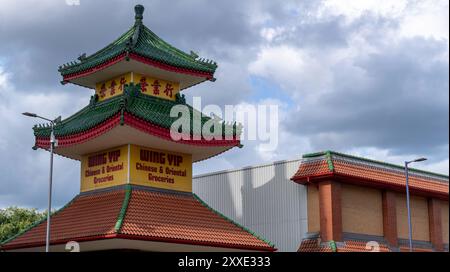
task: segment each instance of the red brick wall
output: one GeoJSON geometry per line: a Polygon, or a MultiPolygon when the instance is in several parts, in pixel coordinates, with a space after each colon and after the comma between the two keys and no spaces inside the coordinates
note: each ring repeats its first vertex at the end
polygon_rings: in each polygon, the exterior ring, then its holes
{"type": "Polygon", "coordinates": [[[447,201],[442,201],[441,204],[441,212],[442,230],[443,242],[447,244],[449,243],[449,202],[447,201]]]}
{"type": "Polygon", "coordinates": [[[342,241],[342,224],[341,201],[341,184],[337,182],[333,181],[324,181],[319,183],[319,199],[320,217],[320,221],[321,237],[323,241],[328,241],[332,240],[337,241],[342,241]]]}
{"type": "Polygon", "coordinates": [[[435,199],[429,199],[428,202],[429,225],[430,239],[431,243],[432,243],[436,250],[438,250],[442,251],[443,249],[442,231],[441,208],[441,203],[439,200],[435,199]]]}
{"type": "Polygon", "coordinates": [[[383,233],[386,240],[391,246],[398,246],[397,229],[397,222],[396,199],[396,194],[391,191],[384,191],[382,195],[383,220],[383,233]]]}
{"type": "MultiPolygon", "coordinates": [[[[361,210],[368,209],[367,205],[362,205],[359,201],[374,190],[369,188],[365,191],[365,187],[348,185],[332,180],[318,182],[318,189],[313,185],[308,186],[308,207],[308,226],[310,231],[316,230],[320,225],[320,233],[322,241],[342,241],[343,232],[348,232],[377,235],[383,235],[390,246],[398,247],[398,239],[408,239],[406,200],[406,194],[390,191],[377,191],[380,195],[381,200],[372,205],[369,209],[375,210],[380,209],[381,216],[376,216],[375,220],[382,221],[380,231],[373,233],[369,229],[359,227],[365,224],[373,224],[372,210],[367,217],[361,210]],[[358,230],[344,228],[358,224],[358,230]],[[358,222],[346,223],[343,220],[350,220],[358,222]]],[[[443,250],[443,245],[448,242],[448,201],[437,200],[411,195],[411,201],[413,240],[428,241],[432,243],[435,250],[443,250]]]]}

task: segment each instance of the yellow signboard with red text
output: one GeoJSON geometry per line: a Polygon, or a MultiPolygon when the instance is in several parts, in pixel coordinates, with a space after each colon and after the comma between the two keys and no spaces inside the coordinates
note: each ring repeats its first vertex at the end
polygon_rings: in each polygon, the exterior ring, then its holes
{"type": "Polygon", "coordinates": [[[164,99],[175,100],[175,96],[180,90],[180,83],[168,81],[132,72],[125,74],[106,81],[100,82],[96,84],[96,94],[98,95],[99,101],[102,101],[113,97],[122,94],[124,90],[124,85],[131,83],[140,84],[142,93],[148,95],[159,97],[164,99]]]}
{"type": "Polygon", "coordinates": [[[81,162],[81,192],[97,189],[109,187],[126,183],[128,178],[128,145],[123,146],[83,156],[81,162]]]}
{"type": "Polygon", "coordinates": [[[180,83],[172,82],[147,76],[135,73],[134,72],[133,76],[135,84],[140,83],[141,88],[141,92],[144,94],[155,96],[162,98],[171,100],[175,100],[175,96],[180,90],[180,83]]]}
{"type": "Polygon", "coordinates": [[[192,192],[192,157],[191,155],[151,149],[138,146],[131,145],[130,156],[130,184],[148,186],[179,191],[192,192]]]}
{"type": "Polygon", "coordinates": [[[104,151],[86,155],[82,157],[81,166],[81,192],[110,187],[125,184],[131,184],[158,188],[172,190],[188,192],[192,192],[192,156],[189,154],[184,154],[147,148],[134,145],[126,145],[104,151]]]}

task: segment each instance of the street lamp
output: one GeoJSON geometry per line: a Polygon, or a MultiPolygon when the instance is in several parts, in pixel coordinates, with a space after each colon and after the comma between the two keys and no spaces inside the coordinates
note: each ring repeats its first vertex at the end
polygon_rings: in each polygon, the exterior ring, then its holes
{"type": "Polygon", "coordinates": [[[421,162],[427,160],[427,158],[422,158],[424,157],[409,161],[405,161],[405,166],[406,186],[406,193],[407,203],[408,223],[408,228],[409,232],[408,236],[409,240],[409,249],[411,253],[413,251],[412,242],[412,232],[411,215],[410,204],[409,185],[409,180],[408,165],[411,163],[417,162],[421,162]]]}
{"type": "Polygon", "coordinates": [[[53,151],[54,149],[57,145],[57,140],[55,139],[54,130],[54,126],[61,121],[61,116],[60,116],[53,120],[46,118],[40,116],[34,113],[24,112],[23,115],[30,117],[42,119],[47,121],[50,122],[51,126],[50,143],[50,167],[49,180],[48,203],[47,219],[46,240],[46,252],[49,252],[50,234],[50,217],[51,209],[52,191],[52,187],[53,165],[53,151]]]}

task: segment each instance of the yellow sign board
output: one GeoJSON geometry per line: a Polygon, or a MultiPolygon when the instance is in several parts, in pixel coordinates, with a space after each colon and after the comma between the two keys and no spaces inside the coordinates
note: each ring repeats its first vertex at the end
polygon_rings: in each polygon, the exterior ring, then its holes
{"type": "Polygon", "coordinates": [[[124,85],[133,82],[132,75],[132,73],[127,73],[127,74],[102,82],[96,84],[96,94],[98,95],[99,101],[102,101],[109,98],[122,94],[124,90],[124,85]]]}
{"type": "Polygon", "coordinates": [[[88,191],[95,189],[104,188],[127,183],[128,179],[128,145],[123,146],[83,156],[81,162],[81,192],[88,191]]]}
{"type": "Polygon", "coordinates": [[[175,96],[180,90],[180,83],[172,82],[140,74],[134,73],[133,77],[135,84],[140,83],[141,88],[141,92],[148,95],[156,96],[162,98],[171,100],[175,100],[175,96]]]}
{"type": "Polygon", "coordinates": [[[133,145],[131,145],[130,154],[130,183],[133,184],[180,191],[191,192],[192,190],[192,157],[191,155],[151,149],[133,145]]]}
{"type": "Polygon", "coordinates": [[[173,100],[174,102],[176,94],[180,91],[180,83],[168,81],[132,72],[129,73],[125,74],[106,81],[102,82],[96,84],[96,93],[100,101],[111,98],[118,95],[122,94],[124,90],[124,85],[132,82],[136,84],[140,83],[142,93],[148,95],[155,96],[166,99],[173,100]]]}
{"type": "Polygon", "coordinates": [[[82,156],[81,165],[81,192],[110,187],[125,184],[131,184],[187,192],[192,192],[192,155],[154,149],[132,145],[123,146],[82,156]]]}

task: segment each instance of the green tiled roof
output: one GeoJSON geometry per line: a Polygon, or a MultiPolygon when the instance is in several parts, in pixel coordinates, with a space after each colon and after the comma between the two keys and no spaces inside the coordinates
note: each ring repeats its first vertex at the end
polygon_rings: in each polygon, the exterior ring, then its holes
{"type": "MultiPolygon", "coordinates": [[[[141,93],[139,84],[135,85],[132,83],[129,85],[125,85],[125,93],[100,102],[96,102],[96,96],[93,96],[90,104],[73,115],[59,123],[55,127],[55,136],[65,136],[83,132],[98,125],[123,110],[162,128],[170,129],[172,124],[179,117],[170,117],[170,112],[173,106],[178,105],[187,105],[191,118],[195,112],[195,116],[200,116],[201,113],[185,103],[184,97],[177,93],[177,100],[173,101],[147,95],[141,93]]],[[[201,128],[207,121],[214,122],[222,127],[222,135],[240,135],[242,126],[238,125],[225,123],[202,115],[201,120],[201,127],[194,126],[192,117],[190,123],[191,135],[201,135],[201,128]]],[[[46,126],[36,126],[33,128],[35,136],[40,137],[50,137],[50,127],[46,126]]],[[[217,135],[218,132],[213,131],[210,135],[217,135]]]]}
{"type": "Polygon", "coordinates": [[[83,56],[78,58],[78,61],[74,61],[59,67],[59,70],[62,76],[84,71],[103,63],[123,53],[134,53],[147,58],[169,65],[186,69],[213,74],[217,68],[217,64],[211,60],[199,59],[195,53],[188,54],[172,46],[160,38],[142,23],[142,18],[143,7],[138,5],[136,8],[136,22],[129,30],[109,45],[97,52],[87,57],[83,56]],[[142,10],[137,10],[139,6],[142,10]]]}

